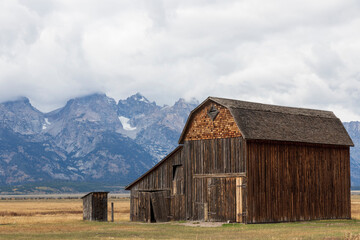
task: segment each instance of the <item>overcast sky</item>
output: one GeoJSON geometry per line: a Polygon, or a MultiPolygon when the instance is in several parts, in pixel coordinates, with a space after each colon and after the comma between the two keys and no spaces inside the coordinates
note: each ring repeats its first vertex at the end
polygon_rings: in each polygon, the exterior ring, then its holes
{"type": "Polygon", "coordinates": [[[271,0],[241,0],[231,1],[219,0],[179,1],[163,0],[124,1],[120,0],[0,0],[0,101],[15,99],[19,96],[28,96],[35,107],[43,111],[49,111],[64,105],[68,99],[96,92],[103,92],[116,100],[125,98],[137,92],[158,103],[172,105],[180,96],[189,99],[193,97],[201,101],[210,95],[273,104],[331,110],[344,121],[360,120],[360,2],[348,0],[271,0]]]}

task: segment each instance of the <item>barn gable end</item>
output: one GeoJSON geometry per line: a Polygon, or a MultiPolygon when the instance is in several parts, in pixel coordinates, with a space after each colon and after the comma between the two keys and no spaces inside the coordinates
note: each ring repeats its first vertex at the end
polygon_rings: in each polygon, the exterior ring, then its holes
{"type": "Polygon", "coordinates": [[[215,139],[220,138],[229,138],[238,137],[242,136],[242,135],[235,121],[228,108],[221,105],[210,100],[206,101],[189,116],[188,122],[184,130],[182,138],[186,141],[195,140],[215,139]],[[216,115],[213,120],[211,115],[210,110],[216,111],[214,115],[216,115]]]}

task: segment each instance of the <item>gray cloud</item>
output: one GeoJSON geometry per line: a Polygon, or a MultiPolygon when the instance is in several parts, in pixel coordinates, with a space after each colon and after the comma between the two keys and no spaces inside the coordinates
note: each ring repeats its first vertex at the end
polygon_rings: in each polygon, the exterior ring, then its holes
{"type": "Polygon", "coordinates": [[[326,109],[333,110],[343,120],[360,120],[360,110],[358,106],[360,89],[360,35],[356,30],[360,28],[360,3],[351,0],[309,1],[262,0],[242,1],[181,1],[141,0],[137,1],[95,0],[60,1],[42,0],[21,1],[5,0],[0,3],[0,102],[20,96],[28,96],[37,108],[47,111],[62,106],[68,98],[101,91],[117,99],[126,97],[138,91],[161,104],[171,104],[180,97],[203,99],[210,95],[276,104],[326,109]]]}

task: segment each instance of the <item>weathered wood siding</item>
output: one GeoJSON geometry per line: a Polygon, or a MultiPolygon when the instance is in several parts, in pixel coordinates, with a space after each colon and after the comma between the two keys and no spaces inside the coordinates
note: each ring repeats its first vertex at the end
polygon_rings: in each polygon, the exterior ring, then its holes
{"type": "Polygon", "coordinates": [[[109,193],[103,192],[94,192],[89,194],[83,198],[83,218],[84,220],[97,221],[107,221],[108,219],[108,213],[107,194],[109,193]]]}
{"type": "Polygon", "coordinates": [[[185,133],[184,141],[205,139],[225,138],[229,138],[240,137],[241,133],[233,117],[228,109],[214,102],[210,101],[205,104],[195,112],[194,112],[189,120],[188,126],[185,133]],[[219,112],[214,121],[208,116],[208,111],[213,105],[219,112]]]}
{"type": "MultiPolygon", "coordinates": [[[[179,149],[156,168],[143,178],[131,188],[131,197],[130,202],[131,206],[130,213],[130,220],[135,221],[151,221],[150,205],[154,208],[161,207],[161,211],[158,209],[153,209],[155,214],[162,211],[168,213],[168,220],[178,220],[185,219],[184,186],[185,186],[184,177],[182,153],[182,149],[179,149]],[[151,205],[155,198],[158,199],[154,194],[152,198],[151,192],[152,193],[161,191],[165,191],[166,197],[166,204],[151,205]],[[172,187],[175,182],[176,188],[172,187]],[[177,168],[177,171],[173,171],[177,168]],[[177,176],[174,176],[175,172],[177,176]]],[[[162,216],[156,220],[163,221],[164,217],[162,216]]]]}
{"type": "Polygon", "coordinates": [[[184,151],[189,155],[183,156],[191,161],[188,162],[192,165],[189,165],[193,171],[193,174],[234,173],[241,173],[245,172],[245,153],[242,149],[244,148],[245,142],[241,136],[237,138],[211,139],[209,140],[186,141],[184,145],[184,151]]]}
{"type": "Polygon", "coordinates": [[[169,191],[154,191],[150,192],[142,191],[137,191],[134,193],[136,196],[136,208],[132,210],[134,210],[136,214],[134,216],[133,221],[156,222],[165,222],[170,220],[170,216],[169,213],[170,209],[169,205],[170,203],[169,195],[169,191]]]}
{"type": "Polygon", "coordinates": [[[94,220],[99,221],[108,221],[108,202],[107,193],[94,193],[93,196],[93,212],[94,220]]]}
{"type": "Polygon", "coordinates": [[[191,141],[185,141],[183,150],[185,178],[186,214],[186,219],[199,220],[207,219],[211,221],[236,221],[236,178],[245,176],[246,163],[245,148],[245,140],[241,137],[236,138],[214,139],[191,141]],[[206,207],[208,211],[208,216],[206,216],[206,207]]]}
{"type": "Polygon", "coordinates": [[[320,219],[350,218],[350,164],[349,147],[317,146],[299,144],[268,142],[247,142],[248,161],[247,166],[248,181],[247,190],[247,223],[254,223],[292,221],[320,219]]]}
{"type": "Polygon", "coordinates": [[[83,220],[92,220],[92,196],[90,195],[83,198],[83,220]]]}

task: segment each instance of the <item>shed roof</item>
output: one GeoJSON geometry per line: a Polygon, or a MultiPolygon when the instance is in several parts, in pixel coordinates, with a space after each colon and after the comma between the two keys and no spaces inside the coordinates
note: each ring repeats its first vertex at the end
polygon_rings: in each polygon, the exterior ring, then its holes
{"type": "Polygon", "coordinates": [[[82,199],[86,197],[91,194],[98,193],[104,193],[108,194],[110,192],[103,191],[101,192],[90,192],[85,195],[82,197],[80,198],[82,199]]]}
{"type": "Polygon", "coordinates": [[[334,145],[355,146],[344,127],[341,121],[337,118],[333,112],[329,111],[279,106],[229,99],[213,97],[209,97],[191,112],[178,142],[183,143],[188,125],[193,113],[197,111],[205,102],[212,101],[229,109],[236,123],[244,138],[248,140],[267,140],[297,142],[334,145]]]}
{"type": "Polygon", "coordinates": [[[180,145],[177,147],[171,152],[155,165],[141,176],[131,183],[125,187],[125,190],[130,190],[132,186],[133,186],[142,179],[158,167],[170,157],[183,147],[184,146],[180,145]]]}

